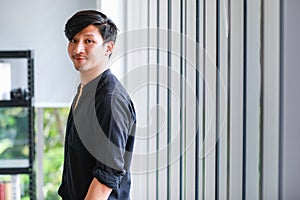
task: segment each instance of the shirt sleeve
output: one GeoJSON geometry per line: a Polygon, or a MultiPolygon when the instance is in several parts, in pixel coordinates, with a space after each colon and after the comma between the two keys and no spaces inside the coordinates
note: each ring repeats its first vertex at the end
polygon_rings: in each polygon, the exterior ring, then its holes
{"type": "Polygon", "coordinates": [[[97,163],[93,171],[93,176],[97,178],[99,182],[100,182],[113,189],[119,189],[122,177],[125,175],[126,171],[125,166],[130,161],[126,155],[128,150],[126,147],[132,124],[132,116],[130,106],[130,104],[125,98],[118,94],[109,94],[100,102],[95,101],[96,112],[98,121],[105,136],[105,141],[101,147],[99,147],[105,156],[103,160],[95,162],[97,163]]]}

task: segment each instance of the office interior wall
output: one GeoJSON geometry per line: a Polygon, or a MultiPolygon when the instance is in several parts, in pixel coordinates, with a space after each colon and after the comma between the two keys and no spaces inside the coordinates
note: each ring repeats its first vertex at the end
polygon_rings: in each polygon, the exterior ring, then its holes
{"type": "MultiPolygon", "coordinates": [[[[64,27],[66,20],[70,17],[77,11],[83,9],[96,9],[96,0],[89,0],[85,1],[73,0],[61,1],[57,0],[45,1],[29,0],[25,1],[9,0],[2,0],[0,8],[0,23],[1,27],[0,36],[0,50],[26,50],[30,49],[34,51],[34,61],[35,67],[34,72],[35,90],[34,105],[38,107],[68,107],[76,90],[76,86],[79,81],[78,75],[74,69],[67,53],[67,40],[64,35],[64,27]]],[[[15,77],[20,77],[24,74],[15,74],[15,77]]]]}
{"type": "Polygon", "coordinates": [[[284,67],[281,71],[281,76],[283,80],[282,89],[282,96],[283,111],[281,116],[283,122],[281,140],[282,147],[281,151],[282,155],[281,160],[281,175],[282,181],[281,185],[282,189],[282,199],[298,199],[300,195],[299,184],[300,177],[298,171],[300,167],[299,154],[300,150],[299,146],[300,138],[299,132],[300,128],[298,115],[300,111],[299,102],[300,98],[299,85],[299,78],[298,76],[300,71],[299,66],[299,47],[300,43],[299,36],[300,32],[299,19],[300,15],[298,11],[300,7],[300,2],[296,0],[284,0],[282,6],[283,21],[282,36],[283,43],[282,52],[282,64],[284,67]]]}

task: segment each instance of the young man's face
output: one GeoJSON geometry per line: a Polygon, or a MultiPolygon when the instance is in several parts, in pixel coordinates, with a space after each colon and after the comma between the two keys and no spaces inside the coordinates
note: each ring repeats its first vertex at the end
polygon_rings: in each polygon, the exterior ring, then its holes
{"type": "Polygon", "coordinates": [[[103,39],[97,27],[93,25],[89,25],[81,31],[75,35],[73,39],[69,42],[68,47],[68,52],[76,70],[81,71],[87,71],[96,67],[105,67],[111,50],[108,46],[109,43],[103,44],[103,39]]]}

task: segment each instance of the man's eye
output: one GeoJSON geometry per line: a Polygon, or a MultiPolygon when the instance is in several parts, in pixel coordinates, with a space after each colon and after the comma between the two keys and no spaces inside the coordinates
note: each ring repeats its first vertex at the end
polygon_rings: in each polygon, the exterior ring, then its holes
{"type": "Polygon", "coordinates": [[[86,43],[92,43],[93,41],[89,39],[88,40],[87,38],[86,43]]]}
{"type": "Polygon", "coordinates": [[[70,43],[76,43],[76,41],[77,40],[74,39],[70,40],[70,43]]]}

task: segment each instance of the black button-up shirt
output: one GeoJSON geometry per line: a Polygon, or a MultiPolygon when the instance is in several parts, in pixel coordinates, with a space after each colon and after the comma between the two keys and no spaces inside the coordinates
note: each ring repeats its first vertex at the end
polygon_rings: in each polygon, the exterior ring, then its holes
{"type": "Polygon", "coordinates": [[[133,104],[129,96],[124,88],[113,74],[108,69],[99,76],[84,86],[79,100],[76,109],[74,109],[75,103],[78,97],[78,92],[75,97],[70,111],[67,123],[65,144],[64,163],[62,182],[58,192],[61,197],[66,200],[83,200],[86,195],[93,178],[97,178],[98,181],[113,189],[108,199],[120,199],[124,200],[130,198],[130,189],[131,181],[129,169],[133,150],[136,121],[136,116],[133,104]]]}

